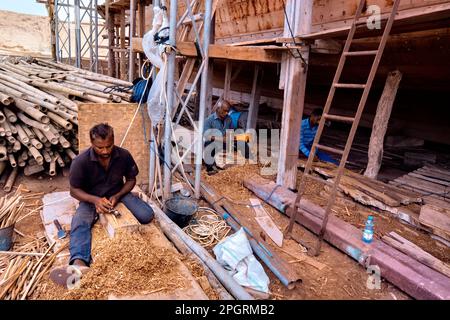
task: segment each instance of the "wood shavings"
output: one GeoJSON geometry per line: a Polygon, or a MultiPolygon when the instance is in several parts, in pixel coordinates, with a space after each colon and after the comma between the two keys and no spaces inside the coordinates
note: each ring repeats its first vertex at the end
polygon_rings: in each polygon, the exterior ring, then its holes
{"type": "Polygon", "coordinates": [[[89,300],[106,299],[111,295],[119,296],[131,296],[141,293],[171,291],[185,288],[187,284],[185,279],[177,270],[177,254],[172,250],[160,246],[148,235],[143,232],[130,233],[120,232],[111,240],[104,235],[102,239],[98,239],[93,250],[93,262],[90,269],[82,279],[80,288],[68,291],[49,282],[47,290],[39,295],[39,299],[89,300]]]}

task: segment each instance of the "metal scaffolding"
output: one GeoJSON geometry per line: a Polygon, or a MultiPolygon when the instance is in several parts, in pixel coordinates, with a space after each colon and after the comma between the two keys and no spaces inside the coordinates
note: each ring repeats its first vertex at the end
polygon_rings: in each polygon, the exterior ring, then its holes
{"type": "Polygon", "coordinates": [[[178,163],[171,169],[165,166],[164,175],[164,194],[168,197],[171,191],[171,179],[172,175],[182,164],[183,159],[194,149],[195,151],[195,181],[194,188],[196,197],[200,199],[201,175],[201,171],[203,156],[203,136],[204,120],[207,107],[208,86],[209,48],[212,26],[212,22],[213,0],[205,0],[205,11],[202,19],[198,21],[194,17],[194,12],[193,7],[198,0],[185,0],[186,10],[177,23],[176,19],[177,15],[178,1],[171,0],[170,25],[170,45],[176,48],[176,30],[184,26],[183,22],[189,16],[195,36],[195,42],[198,44],[200,57],[200,66],[187,96],[183,99],[182,95],[185,88],[181,80],[175,87],[175,61],[176,53],[173,49],[168,58],[168,77],[167,86],[169,114],[166,118],[165,124],[164,147],[164,159],[166,163],[171,163],[172,146],[171,143],[172,125],[178,125],[180,120],[184,113],[187,115],[195,131],[195,139],[183,155],[178,157],[178,163]],[[200,79],[201,79],[199,120],[197,125],[193,120],[186,107],[200,79]],[[181,108],[175,120],[179,105],[181,108]],[[203,27],[203,38],[200,31],[203,27]]]}
{"type": "Polygon", "coordinates": [[[57,61],[63,61],[69,64],[73,64],[77,67],[82,68],[82,60],[86,59],[90,61],[88,69],[91,71],[98,72],[99,51],[99,35],[104,31],[104,23],[99,27],[99,22],[100,18],[97,9],[97,0],[54,0],[54,22],[56,46],[56,55],[57,61]]]}

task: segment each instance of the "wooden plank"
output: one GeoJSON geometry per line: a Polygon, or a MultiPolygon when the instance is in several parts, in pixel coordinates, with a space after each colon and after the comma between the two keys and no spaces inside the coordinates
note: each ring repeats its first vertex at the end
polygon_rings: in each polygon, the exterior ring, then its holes
{"type": "Polygon", "coordinates": [[[246,129],[256,129],[256,125],[258,116],[260,97],[261,95],[261,85],[262,71],[260,66],[255,65],[254,70],[254,75],[253,79],[252,88],[251,99],[249,107],[246,129]]]}
{"type": "Polygon", "coordinates": [[[405,175],[395,180],[396,181],[401,182],[405,182],[413,187],[416,186],[419,188],[432,192],[439,194],[445,194],[445,193],[450,191],[450,188],[445,187],[445,186],[430,182],[405,175]]]}
{"type": "Polygon", "coordinates": [[[450,210],[431,205],[424,205],[421,209],[419,219],[421,223],[433,229],[434,233],[439,236],[445,239],[450,241],[450,210]]]}
{"type": "MultiPolygon", "coordinates": [[[[126,48],[125,39],[126,29],[125,31],[126,26],[125,21],[125,9],[122,9],[120,15],[120,46],[121,50],[126,48]]],[[[124,80],[128,80],[126,78],[126,57],[125,52],[121,52],[120,55],[120,79],[124,80]]]]}
{"type": "Polygon", "coordinates": [[[450,266],[423,250],[423,249],[394,232],[390,232],[389,235],[383,236],[382,240],[402,252],[408,255],[422,263],[447,276],[450,277],[450,266]]]}
{"type": "MultiPolygon", "coordinates": [[[[209,48],[209,57],[214,58],[227,59],[231,60],[246,61],[266,62],[273,63],[281,63],[281,53],[277,50],[262,49],[257,46],[236,47],[216,44],[211,44],[209,48]]],[[[180,54],[189,57],[197,57],[197,52],[193,42],[180,42],[176,44],[180,54]]],[[[136,37],[132,39],[133,52],[143,52],[142,43],[142,39],[136,37]]]]}
{"type": "MultiPolygon", "coordinates": [[[[417,30],[421,30],[426,23],[447,19],[450,15],[450,3],[431,5],[420,8],[413,8],[404,10],[400,10],[396,16],[394,25],[392,29],[391,34],[407,32],[411,32],[417,30]]],[[[351,26],[349,22],[351,18],[338,21],[319,25],[322,30],[305,35],[300,38],[307,40],[330,38],[345,38],[351,26]]],[[[366,24],[364,23],[359,26],[358,27],[354,38],[372,36],[377,32],[368,29],[366,24]]],[[[382,24],[381,29],[378,33],[384,29],[389,12],[381,14],[382,24]]],[[[342,12],[342,8],[338,10],[342,12]]],[[[362,17],[362,19],[366,19],[366,17],[362,17]]]]}
{"type": "Polygon", "coordinates": [[[123,203],[117,203],[116,209],[121,213],[121,217],[116,217],[112,214],[100,214],[99,219],[101,223],[107,232],[109,237],[112,238],[120,231],[125,230],[125,231],[134,232],[139,230],[139,226],[142,226],[139,222],[123,203]]]}
{"type": "Polygon", "coordinates": [[[446,186],[450,186],[450,182],[425,176],[421,174],[413,172],[412,172],[408,174],[408,176],[422,180],[423,180],[435,183],[441,185],[446,186]]]}
{"type": "MultiPolygon", "coordinates": [[[[376,239],[368,246],[361,241],[362,231],[336,217],[331,215],[326,228],[324,239],[331,244],[344,252],[364,266],[370,261],[370,265],[379,265],[381,276],[411,296],[417,299],[437,299],[446,300],[450,299],[450,279],[438,272],[376,239]]],[[[286,209],[287,204],[295,202],[296,195],[284,187],[278,186],[272,181],[255,176],[244,180],[244,185],[256,194],[259,198],[264,200],[278,209],[281,208],[286,209]]],[[[306,199],[302,199],[299,208],[302,214],[297,216],[297,222],[313,232],[317,234],[321,226],[324,209],[318,205],[306,199]]]]}
{"type": "Polygon", "coordinates": [[[448,182],[450,181],[450,177],[448,177],[444,174],[438,172],[432,171],[428,169],[422,168],[420,168],[415,171],[416,172],[424,176],[438,179],[443,180],[448,182]]]}
{"type": "Polygon", "coordinates": [[[259,200],[260,199],[250,198],[249,200],[256,214],[255,219],[261,227],[274,242],[277,246],[282,247],[283,245],[283,234],[278,227],[273,221],[264,208],[259,200]]]}

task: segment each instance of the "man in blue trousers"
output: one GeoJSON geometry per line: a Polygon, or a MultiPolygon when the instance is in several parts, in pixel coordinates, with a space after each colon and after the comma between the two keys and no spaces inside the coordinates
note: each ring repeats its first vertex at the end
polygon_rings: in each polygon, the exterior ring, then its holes
{"type": "Polygon", "coordinates": [[[131,193],[136,183],[136,177],[139,172],[138,168],[132,156],[127,150],[114,145],[114,129],[106,123],[102,123],[91,128],[90,133],[91,147],[79,154],[73,161],[70,168],[70,193],[72,197],[80,201],[79,206],[72,220],[70,236],[70,258],[69,267],[56,268],[51,272],[50,277],[55,283],[68,287],[75,272],[80,276],[87,270],[92,261],[91,254],[92,227],[98,219],[100,214],[112,214],[111,210],[121,201],[137,219],[141,224],[147,224],[152,221],[154,214],[152,208],[146,203],[131,193]]]}
{"type": "MultiPolygon", "coordinates": [[[[315,108],[312,112],[310,116],[302,121],[301,127],[300,142],[300,153],[304,155],[307,159],[309,157],[313,142],[317,132],[319,123],[322,116],[323,110],[319,108],[315,108]]],[[[319,150],[316,150],[314,161],[318,161],[319,160],[336,164],[338,164],[338,162],[326,153],[319,150]]]]}

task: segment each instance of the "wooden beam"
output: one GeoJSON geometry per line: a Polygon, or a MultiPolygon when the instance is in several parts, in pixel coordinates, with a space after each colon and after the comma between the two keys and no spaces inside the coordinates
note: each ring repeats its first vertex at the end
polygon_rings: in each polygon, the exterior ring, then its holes
{"type": "MultiPolygon", "coordinates": [[[[214,58],[234,60],[245,61],[265,62],[272,63],[281,63],[281,50],[273,50],[256,46],[250,46],[236,47],[224,45],[211,44],[209,48],[209,54],[210,58],[214,58]]],[[[197,53],[194,42],[180,42],[176,44],[180,54],[189,57],[196,57],[197,53]]],[[[132,38],[132,47],[134,52],[143,52],[142,43],[142,38],[132,38]]]]}
{"type": "Polygon", "coordinates": [[[226,66],[225,74],[224,87],[223,98],[226,100],[228,100],[230,93],[231,80],[232,66],[232,61],[228,60],[227,59],[226,66]]]}
{"type": "MultiPolygon", "coordinates": [[[[395,34],[420,30],[425,30],[428,26],[428,29],[437,28],[438,23],[443,23],[448,26],[448,21],[450,18],[450,3],[417,8],[413,8],[405,10],[400,10],[396,16],[394,25],[390,34],[395,34]]],[[[350,30],[352,17],[348,19],[330,23],[322,24],[325,29],[317,32],[306,34],[298,37],[304,40],[322,39],[329,38],[345,38],[350,30]]],[[[357,26],[357,30],[355,34],[355,38],[373,37],[375,33],[381,34],[385,27],[389,12],[388,12],[381,15],[381,30],[369,30],[365,23],[357,26]]],[[[366,19],[368,17],[362,17],[361,20],[366,19]]]]}
{"type": "Polygon", "coordinates": [[[254,71],[254,75],[252,87],[251,99],[249,107],[249,112],[247,120],[246,129],[256,129],[257,118],[258,118],[259,105],[261,94],[261,88],[260,84],[262,71],[259,65],[255,65],[254,71]]]}
{"type": "MultiPolygon", "coordinates": [[[[125,26],[126,28],[125,21],[125,9],[122,9],[120,15],[120,46],[121,50],[126,48],[125,41],[125,26]]],[[[125,80],[126,80],[126,57],[125,52],[121,52],[123,53],[120,53],[120,79],[125,80]]]]}
{"type": "Polygon", "coordinates": [[[402,78],[402,74],[399,70],[389,73],[383,92],[379,101],[374,121],[370,139],[368,154],[368,163],[364,175],[371,178],[376,179],[379,171],[381,167],[381,163],[383,158],[383,147],[384,139],[387,129],[391,113],[396,96],[399,85],[402,78]]]}
{"type": "MultiPolygon", "coordinates": [[[[136,1],[138,0],[130,0],[130,13],[129,20],[130,18],[129,35],[129,39],[132,39],[136,34],[136,1]]],[[[135,67],[136,53],[135,53],[131,50],[131,46],[130,45],[129,52],[129,80],[131,83],[134,79],[135,75],[135,67]]]]}
{"type": "MultiPolygon", "coordinates": [[[[283,113],[282,118],[282,126],[280,136],[280,150],[278,162],[278,166],[277,183],[291,189],[296,189],[297,175],[297,163],[300,141],[300,131],[305,99],[307,72],[307,64],[309,60],[309,46],[301,53],[306,63],[306,64],[292,56],[288,53],[284,53],[284,68],[285,72],[283,113]]],[[[311,28],[313,0],[307,0],[299,2],[291,0],[288,4],[289,11],[287,16],[301,16],[301,18],[293,22],[295,30],[300,34],[306,34],[310,32],[311,28]]],[[[285,33],[290,32],[285,25],[285,33]]]]}
{"type": "Polygon", "coordinates": [[[113,22],[114,16],[110,11],[110,0],[106,0],[105,5],[105,15],[106,25],[108,33],[108,76],[113,77],[115,76],[115,54],[112,49],[115,45],[114,40],[115,42],[115,35],[113,22]]]}

